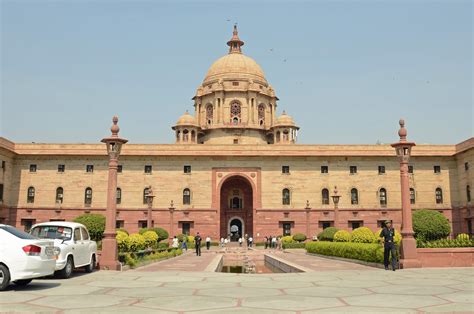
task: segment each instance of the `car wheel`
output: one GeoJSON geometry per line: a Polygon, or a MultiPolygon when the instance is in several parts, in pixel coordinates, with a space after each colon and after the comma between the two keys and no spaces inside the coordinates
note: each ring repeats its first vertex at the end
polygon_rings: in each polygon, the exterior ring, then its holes
{"type": "Polygon", "coordinates": [[[66,263],[65,267],[61,270],[57,272],[57,274],[60,278],[67,279],[71,276],[74,268],[74,264],[73,259],[71,256],[69,256],[66,263]]]}
{"type": "Polygon", "coordinates": [[[90,273],[94,271],[96,266],[96,264],[95,255],[93,255],[91,259],[91,263],[89,265],[85,266],[85,271],[88,273],[90,273]]]}
{"type": "Polygon", "coordinates": [[[33,279],[25,279],[23,280],[17,280],[13,282],[15,285],[20,286],[25,286],[29,284],[32,280],[33,279]]]}
{"type": "Polygon", "coordinates": [[[10,274],[8,268],[4,265],[0,265],[0,291],[1,291],[5,290],[8,286],[10,281],[10,274]]]}

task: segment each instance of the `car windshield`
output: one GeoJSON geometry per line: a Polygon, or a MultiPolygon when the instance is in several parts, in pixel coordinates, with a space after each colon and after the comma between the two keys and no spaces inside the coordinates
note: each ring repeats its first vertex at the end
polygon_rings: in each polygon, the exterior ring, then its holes
{"type": "Polygon", "coordinates": [[[10,233],[11,234],[21,239],[26,239],[30,240],[37,239],[37,237],[31,235],[23,231],[17,229],[13,227],[8,225],[3,225],[5,226],[0,226],[0,229],[10,233]]]}
{"type": "Polygon", "coordinates": [[[39,238],[47,239],[51,239],[70,240],[72,235],[72,229],[68,227],[58,226],[36,226],[31,230],[31,234],[39,238]]]}

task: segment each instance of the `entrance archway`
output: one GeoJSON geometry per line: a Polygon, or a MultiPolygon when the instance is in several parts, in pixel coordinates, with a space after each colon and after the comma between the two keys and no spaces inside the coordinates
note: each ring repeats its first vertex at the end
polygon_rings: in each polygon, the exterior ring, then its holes
{"type": "Polygon", "coordinates": [[[232,232],[231,228],[234,224],[239,230],[237,231],[242,237],[246,234],[251,236],[253,232],[253,191],[252,186],[247,179],[238,175],[227,178],[221,187],[220,194],[220,237],[231,237],[231,241],[237,241],[236,231],[232,232]]]}

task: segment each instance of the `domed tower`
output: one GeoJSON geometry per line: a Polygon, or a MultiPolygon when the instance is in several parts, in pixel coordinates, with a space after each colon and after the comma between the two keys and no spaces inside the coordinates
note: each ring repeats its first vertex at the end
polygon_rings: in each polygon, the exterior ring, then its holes
{"type": "Polygon", "coordinates": [[[173,130],[175,130],[176,138],[176,144],[194,144],[198,143],[198,136],[200,131],[200,127],[196,124],[195,118],[186,111],[178,120],[175,126],[172,127],[173,130]]]}
{"type": "Polygon", "coordinates": [[[295,123],[292,117],[288,115],[284,110],[282,114],[277,118],[272,128],[273,140],[273,144],[292,144],[296,143],[297,137],[297,132],[299,128],[295,123]]]}

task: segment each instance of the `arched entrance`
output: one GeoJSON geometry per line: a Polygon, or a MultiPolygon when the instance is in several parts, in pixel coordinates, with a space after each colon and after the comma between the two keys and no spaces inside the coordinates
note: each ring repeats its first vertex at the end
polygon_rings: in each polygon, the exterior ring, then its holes
{"type": "Polygon", "coordinates": [[[245,234],[252,235],[253,229],[253,191],[250,182],[244,177],[236,175],[237,176],[228,177],[222,185],[220,193],[220,237],[231,237],[231,241],[238,241],[238,235],[243,237],[245,234]]]}

